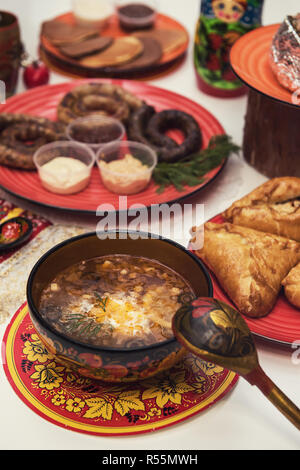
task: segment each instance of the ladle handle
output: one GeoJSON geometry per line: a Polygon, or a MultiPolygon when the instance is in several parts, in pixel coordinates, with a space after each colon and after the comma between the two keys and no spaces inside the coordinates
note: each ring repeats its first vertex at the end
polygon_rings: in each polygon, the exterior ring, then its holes
{"type": "Polygon", "coordinates": [[[300,411],[298,407],[278,388],[259,366],[255,369],[244,378],[251,384],[258,387],[264,394],[276,407],[276,408],[300,430],[300,411]]]}

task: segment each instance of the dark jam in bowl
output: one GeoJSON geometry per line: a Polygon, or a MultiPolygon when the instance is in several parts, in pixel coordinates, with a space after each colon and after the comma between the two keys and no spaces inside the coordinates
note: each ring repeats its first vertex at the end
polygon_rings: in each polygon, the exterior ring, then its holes
{"type": "Polygon", "coordinates": [[[144,18],[149,16],[153,14],[154,10],[146,5],[140,4],[136,3],[138,4],[129,4],[123,7],[120,7],[119,10],[122,14],[128,17],[133,18],[144,18]]]}
{"type": "Polygon", "coordinates": [[[118,7],[118,12],[121,26],[125,29],[130,30],[140,29],[144,29],[148,28],[152,26],[154,22],[156,13],[154,9],[149,6],[142,3],[129,3],[126,5],[118,7]]]}
{"type": "Polygon", "coordinates": [[[122,349],[149,346],[173,338],[171,322],[176,311],[185,303],[187,298],[193,299],[195,295],[191,287],[178,273],[158,262],[150,259],[126,255],[111,255],[96,258],[78,263],[60,272],[42,292],[39,308],[41,315],[59,332],[70,338],[86,344],[98,347],[106,347],[122,349]]]}

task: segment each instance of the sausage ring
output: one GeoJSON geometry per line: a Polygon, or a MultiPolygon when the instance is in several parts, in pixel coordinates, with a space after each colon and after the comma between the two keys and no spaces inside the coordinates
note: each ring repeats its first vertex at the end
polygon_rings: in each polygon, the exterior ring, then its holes
{"type": "Polygon", "coordinates": [[[0,164],[15,168],[27,170],[34,170],[35,166],[33,162],[33,155],[38,148],[47,143],[55,141],[64,138],[64,127],[60,124],[51,121],[45,118],[35,117],[21,114],[5,113],[0,114],[0,164]]]}
{"type": "Polygon", "coordinates": [[[138,110],[134,112],[128,125],[128,135],[130,139],[146,144],[156,151],[158,155],[159,161],[174,163],[181,160],[191,154],[198,151],[202,144],[202,133],[198,124],[192,116],[184,112],[177,110],[167,110],[156,113],[154,108],[145,104],[138,110]],[[178,129],[184,134],[185,138],[182,144],[178,144],[164,133],[171,129],[178,129]]]}
{"type": "Polygon", "coordinates": [[[160,148],[159,157],[161,161],[168,162],[176,162],[181,160],[187,156],[199,150],[202,143],[202,135],[198,124],[192,116],[182,111],[176,110],[165,110],[154,115],[149,121],[146,132],[148,137],[152,143],[160,148]],[[171,129],[179,129],[184,135],[185,139],[182,144],[177,146],[174,148],[170,148],[168,144],[170,138],[164,134],[166,131],[171,129]]]}
{"type": "MultiPolygon", "coordinates": [[[[128,133],[130,140],[139,142],[149,146],[153,148],[157,152],[159,152],[159,148],[154,143],[149,141],[145,131],[151,118],[155,115],[155,110],[153,106],[144,105],[135,112],[134,112],[128,124],[128,133]]],[[[170,148],[177,148],[178,144],[172,139],[164,135],[165,139],[165,144],[170,148]]]]}
{"type": "Polygon", "coordinates": [[[59,120],[67,124],[75,119],[93,114],[98,114],[112,117],[126,123],[129,117],[132,112],[142,106],[143,101],[120,86],[107,83],[90,83],[88,84],[80,85],[76,87],[64,96],[57,108],[57,115],[59,120]]]}

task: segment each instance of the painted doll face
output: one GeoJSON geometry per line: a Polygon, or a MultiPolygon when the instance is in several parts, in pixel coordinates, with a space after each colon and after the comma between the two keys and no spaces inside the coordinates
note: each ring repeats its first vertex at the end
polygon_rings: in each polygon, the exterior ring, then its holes
{"type": "Polygon", "coordinates": [[[228,23],[236,22],[243,16],[245,9],[240,3],[234,0],[215,0],[211,3],[216,17],[225,22],[228,23]]]}

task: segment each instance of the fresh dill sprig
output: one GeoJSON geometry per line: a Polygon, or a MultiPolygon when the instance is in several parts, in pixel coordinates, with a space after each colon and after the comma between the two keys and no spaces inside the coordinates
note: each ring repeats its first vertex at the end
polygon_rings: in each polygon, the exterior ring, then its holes
{"type": "Polygon", "coordinates": [[[109,300],[108,297],[107,297],[103,299],[96,291],[94,294],[97,300],[97,304],[96,305],[103,309],[104,312],[106,312],[106,308],[108,300],[109,300]]]}
{"type": "Polygon", "coordinates": [[[176,163],[166,163],[162,162],[158,164],[154,171],[153,176],[154,182],[158,185],[157,193],[161,193],[169,186],[173,185],[178,191],[182,191],[185,185],[192,187],[200,184],[204,181],[203,177],[210,171],[222,164],[224,160],[228,158],[231,153],[239,153],[240,147],[233,143],[231,137],[227,135],[218,135],[211,138],[207,147],[198,153],[191,155],[184,159],[176,163]]]}
{"type": "Polygon", "coordinates": [[[90,318],[83,314],[70,314],[65,317],[65,319],[67,322],[66,329],[69,334],[74,333],[82,335],[84,334],[87,337],[92,337],[97,335],[102,328],[103,324],[95,324],[94,318],[90,318]]]}

